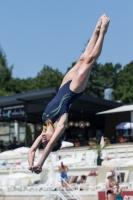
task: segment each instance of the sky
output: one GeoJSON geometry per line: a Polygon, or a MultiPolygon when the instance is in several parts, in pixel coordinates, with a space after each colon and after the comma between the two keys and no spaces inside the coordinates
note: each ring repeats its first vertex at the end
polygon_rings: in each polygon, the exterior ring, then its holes
{"type": "Polygon", "coordinates": [[[48,65],[55,69],[57,68],[64,74],[69,66],[70,67],[72,62],[76,61],[82,53],[93,32],[96,23],[100,16],[105,13],[110,17],[110,24],[105,39],[101,55],[97,62],[104,64],[107,62],[111,62],[114,64],[119,63],[123,66],[133,61],[133,0],[65,0],[0,0],[0,44],[6,55],[9,66],[13,65],[13,77],[26,78],[30,77],[34,78],[44,65],[48,65]]]}

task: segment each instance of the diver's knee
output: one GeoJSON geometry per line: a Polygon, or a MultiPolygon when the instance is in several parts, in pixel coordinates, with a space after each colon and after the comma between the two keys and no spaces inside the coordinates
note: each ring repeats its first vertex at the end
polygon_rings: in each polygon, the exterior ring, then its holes
{"type": "Polygon", "coordinates": [[[86,55],[88,54],[85,53],[84,54],[83,53],[79,59],[79,61],[83,63],[88,63],[86,64],[93,62],[94,58],[95,59],[93,54],[86,55]]]}

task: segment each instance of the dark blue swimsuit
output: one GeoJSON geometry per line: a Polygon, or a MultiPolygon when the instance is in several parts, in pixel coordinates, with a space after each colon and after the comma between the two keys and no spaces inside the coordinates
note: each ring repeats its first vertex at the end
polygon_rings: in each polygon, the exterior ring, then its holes
{"type": "Polygon", "coordinates": [[[45,110],[42,116],[43,123],[45,126],[45,122],[48,118],[49,119],[53,122],[51,123],[55,123],[59,117],[63,115],[64,113],[68,113],[69,112],[69,108],[73,102],[77,100],[83,93],[84,92],[78,93],[76,93],[70,90],[70,85],[71,81],[69,81],[63,85],[58,91],[55,97],[50,101],[45,110]]]}

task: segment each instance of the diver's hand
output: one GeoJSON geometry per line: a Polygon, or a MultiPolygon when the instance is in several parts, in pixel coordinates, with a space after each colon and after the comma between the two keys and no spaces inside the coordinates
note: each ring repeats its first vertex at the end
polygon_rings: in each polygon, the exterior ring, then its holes
{"type": "Polygon", "coordinates": [[[33,166],[31,170],[33,170],[31,171],[37,174],[41,173],[42,171],[42,165],[38,164],[34,166],[33,166]]]}
{"type": "Polygon", "coordinates": [[[33,166],[29,166],[28,170],[29,169],[32,173],[33,171],[33,166]]]}

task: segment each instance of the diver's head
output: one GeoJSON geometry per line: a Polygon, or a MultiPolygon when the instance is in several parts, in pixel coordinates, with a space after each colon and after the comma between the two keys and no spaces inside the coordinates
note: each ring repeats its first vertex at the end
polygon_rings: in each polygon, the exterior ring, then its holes
{"type": "Polygon", "coordinates": [[[47,143],[49,142],[53,135],[55,130],[54,126],[52,124],[51,120],[47,119],[49,120],[45,120],[47,121],[45,122],[47,126],[44,126],[41,134],[42,138],[42,141],[43,147],[46,147],[47,143]]]}
{"type": "Polygon", "coordinates": [[[48,143],[51,139],[54,133],[54,131],[50,131],[52,132],[48,131],[44,132],[42,131],[41,135],[42,137],[42,141],[43,147],[46,147],[48,143]]]}

